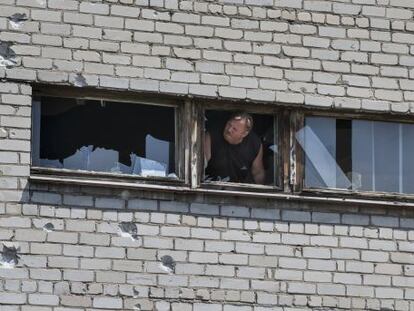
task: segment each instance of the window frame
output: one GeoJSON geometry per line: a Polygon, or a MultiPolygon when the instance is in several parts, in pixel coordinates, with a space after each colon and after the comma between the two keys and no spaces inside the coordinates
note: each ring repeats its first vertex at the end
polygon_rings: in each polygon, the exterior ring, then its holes
{"type": "MultiPolygon", "coordinates": [[[[302,148],[296,140],[295,133],[304,126],[305,118],[311,116],[358,120],[394,122],[414,124],[413,115],[398,113],[382,113],[370,111],[310,107],[273,103],[266,103],[209,99],[162,95],[153,93],[131,92],[90,88],[77,88],[65,86],[55,86],[36,84],[33,88],[33,103],[37,96],[48,96],[98,100],[108,100],[133,104],[164,105],[175,108],[176,150],[177,171],[180,175],[177,180],[166,177],[144,177],[135,175],[106,172],[83,171],[35,166],[31,161],[30,179],[39,182],[48,182],[110,187],[116,187],[179,193],[192,193],[206,195],[228,195],[275,199],[289,199],[301,201],[337,202],[364,204],[414,206],[414,194],[406,194],[385,192],[319,188],[304,188],[305,155],[302,148]],[[204,171],[204,115],[206,110],[227,111],[243,110],[252,113],[273,115],[277,119],[279,150],[278,166],[279,166],[278,186],[273,186],[219,182],[201,182],[204,171]]],[[[33,112],[32,121],[32,152],[37,147],[34,139],[35,123],[33,112]]]]}
{"type": "Polygon", "coordinates": [[[186,108],[184,101],[166,97],[159,98],[147,95],[126,93],[115,91],[98,90],[86,88],[78,89],[54,86],[53,88],[43,85],[39,85],[34,88],[32,98],[33,107],[31,143],[32,150],[38,150],[40,147],[40,134],[35,132],[40,128],[40,112],[41,102],[36,98],[45,97],[72,98],[84,100],[109,101],[124,103],[155,106],[161,106],[174,108],[175,126],[175,162],[178,178],[176,179],[165,177],[150,176],[146,177],[137,175],[111,172],[78,170],[63,168],[56,168],[46,167],[34,164],[34,158],[32,152],[31,161],[30,174],[39,176],[43,175],[48,176],[65,177],[69,178],[78,177],[85,179],[98,179],[106,181],[132,182],[146,184],[151,184],[185,186],[189,186],[186,176],[185,156],[182,146],[186,139],[187,133],[182,119],[186,108]]]}
{"type": "Polygon", "coordinates": [[[283,116],[281,112],[281,107],[277,106],[261,105],[248,103],[226,102],[220,102],[209,100],[195,100],[194,105],[199,107],[198,112],[199,116],[198,118],[197,130],[199,134],[197,138],[201,145],[196,156],[199,163],[198,168],[198,173],[196,186],[205,189],[234,191],[257,192],[266,193],[283,192],[284,188],[283,184],[284,174],[283,168],[286,166],[281,164],[287,159],[284,156],[285,153],[283,149],[285,147],[282,143],[282,137],[281,132],[284,127],[282,126],[283,116]],[[278,157],[278,162],[279,170],[277,178],[278,186],[224,182],[217,181],[203,182],[205,170],[204,167],[204,141],[205,137],[204,124],[204,117],[207,110],[222,111],[226,112],[243,110],[249,113],[255,114],[270,115],[273,119],[273,124],[277,126],[277,131],[278,135],[277,139],[280,150],[278,157]]]}
{"type": "MultiPolygon", "coordinates": [[[[304,187],[305,175],[305,155],[304,151],[297,141],[295,144],[296,152],[302,161],[298,166],[297,173],[298,179],[297,184],[298,194],[317,196],[339,197],[365,199],[369,200],[381,198],[390,201],[394,200],[402,202],[414,202],[414,194],[409,194],[393,192],[373,191],[350,190],[346,189],[336,188],[304,187]]],[[[355,120],[396,123],[410,124],[414,125],[414,121],[411,116],[399,114],[369,113],[354,112],[346,111],[340,112],[339,110],[333,111],[316,109],[310,110],[302,111],[303,118],[298,122],[297,129],[304,128],[306,117],[324,117],[336,119],[355,120]]]]}

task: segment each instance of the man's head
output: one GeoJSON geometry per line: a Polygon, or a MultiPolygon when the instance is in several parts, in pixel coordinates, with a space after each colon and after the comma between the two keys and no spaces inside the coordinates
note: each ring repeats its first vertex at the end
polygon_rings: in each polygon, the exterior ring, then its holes
{"type": "Polygon", "coordinates": [[[226,141],[230,144],[236,145],[242,142],[243,140],[249,133],[253,127],[253,119],[249,113],[243,112],[238,112],[231,115],[224,128],[223,132],[223,136],[226,141]]]}

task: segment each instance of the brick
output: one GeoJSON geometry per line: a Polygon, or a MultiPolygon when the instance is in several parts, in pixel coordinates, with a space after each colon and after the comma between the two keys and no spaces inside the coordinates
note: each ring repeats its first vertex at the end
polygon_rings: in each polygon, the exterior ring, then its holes
{"type": "Polygon", "coordinates": [[[110,309],[122,309],[123,304],[121,298],[105,297],[95,297],[93,300],[93,306],[97,308],[110,309]]]}
{"type": "Polygon", "coordinates": [[[125,256],[125,249],[121,248],[109,247],[96,247],[95,251],[95,255],[96,257],[105,258],[124,258],[125,256]]]}
{"type": "Polygon", "coordinates": [[[230,98],[237,98],[241,99],[246,98],[247,94],[245,89],[232,87],[228,87],[222,86],[223,87],[219,87],[218,92],[220,96],[230,98]]]}
{"type": "Polygon", "coordinates": [[[135,7],[118,5],[112,5],[111,8],[111,14],[114,15],[129,17],[133,17],[137,18],[138,17],[140,13],[140,9],[135,7]]]}
{"type": "Polygon", "coordinates": [[[15,232],[15,239],[19,241],[30,241],[41,242],[46,240],[46,232],[42,230],[22,229],[17,229],[15,232]]]}
{"type": "Polygon", "coordinates": [[[320,28],[319,26],[319,35],[323,37],[346,38],[346,30],[341,28],[325,26],[321,26],[320,28]]]}
{"type": "Polygon", "coordinates": [[[316,293],[316,285],[307,283],[298,283],[290,282],[288,288],[288,293],[305,294],[312,294],[316,293]]]}
{"type": "Polygon", "coordinates": [[[395,288],[383,288],[379,287],[375,289],[375,294],[377,298],[386,298],[384,299],[390,298],[397,299],[401,299],[404,297],[404,293],[403,289],[395,288]]]}
{"type": "Polygon", "coordinates": [[[95,201],[95,206],[101,208],[105,208],[118,209],[123,208],[125,203],[124,200],[120,199],[110,198],[97,198],[95,201]]]}
{"type": "Polygon", "coordinates": [[[44,280],[61,280],[61,271],[57,269],[31,269],[30,272],[30,277],[31,279],[44,280]]]}
{"type": "Polygon", "coordinates": [[[78,242],[78,234],[74,233],[64,232],[49,232],[47,236],[47,241],[50,242],[66,243],[75,244],[78,242]]]}
{"type": "Polygon", "coordinates": [[[1,300],[2,304],[16,305],[21,305],[26,304],[27,299],[27,295],[22,293],[16,293],[0,292],[0,302],[1,300]]]}
{"type": "Polygon", "coordinates": [[[76,258],[71,257],[51,256],[52,257],[48,257],[48,267],[57,268],[78,268],[78,259],[76,258]]]}

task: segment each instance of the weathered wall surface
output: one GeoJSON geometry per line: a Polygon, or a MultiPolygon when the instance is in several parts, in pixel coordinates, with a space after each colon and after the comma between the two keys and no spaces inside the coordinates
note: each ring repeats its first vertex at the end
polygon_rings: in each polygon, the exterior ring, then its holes
{"type": "Polygon", "coordinates": [[[285,0],[205,1],[150,0],[100,1],[96,2],[64,0],[1,0],[0,5],[0,26],[1,54],[9,61],[10,69],[0,69],[0,77],[50,83],[63,83],[166,93],[253,100],[358,109],[405,112],[411,109],[410,103],[413,99],[413,45],[414,39],[413,4],[411,0],[352,0],[331,1],[285,0]]]}
{"type": "Polygon", "coordinates": [[[377,310],[414,310],[414,221],[411,210],[338,204],[329,206],[281,201],[249,202],[235,206],[221,203],[219,198],[197,198],[169,195],[164,200],[151,198],[149,193],[116,189],[29,183],[32,82],[36,82],[201,96],[370,110],[409,112],[413,95],[414,33],[413,2],[409,0],[319,1],[234,1],[230,3],[208,1],[136,1],[106,2],[35,0],[0,0],[0,77],[5,79],[0,85],[0,246],[3,265],[0,269],[0,310],[13,311],[147,310],[172,311],[377,310]]]}

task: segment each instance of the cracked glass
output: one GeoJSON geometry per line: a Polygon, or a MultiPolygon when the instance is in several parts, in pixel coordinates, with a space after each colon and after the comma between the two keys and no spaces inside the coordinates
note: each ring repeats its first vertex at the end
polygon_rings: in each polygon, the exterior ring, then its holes
{"type": "Polygon", "coordinates": [[[162,177],[177,178],[175,146],[176,142],[175,123],[175,107],[111,101],[50,97],[40,97],[39,123],[33,127],[38,130],[39,146],[33,157],[33,164],[37,166],[63,169],[136,175],[144,177],[162,177]]]}

